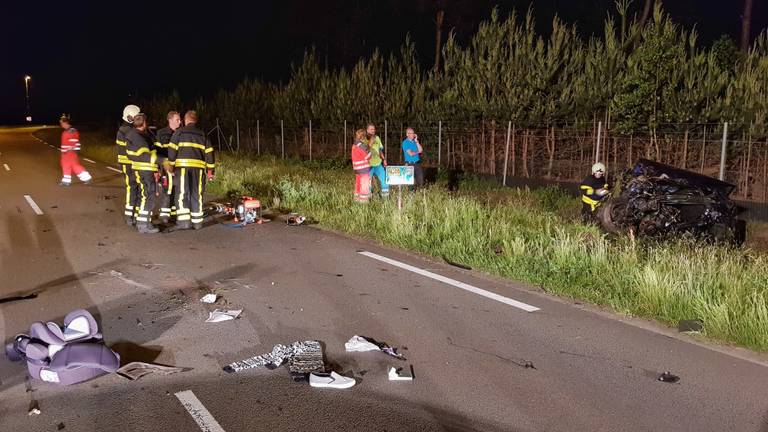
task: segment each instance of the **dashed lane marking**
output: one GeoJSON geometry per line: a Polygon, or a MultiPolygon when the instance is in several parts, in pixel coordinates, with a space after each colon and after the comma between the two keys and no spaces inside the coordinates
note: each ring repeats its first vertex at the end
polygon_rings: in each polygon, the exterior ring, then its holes
{"type": "Polygon", "coordinates": [[[24,195],[25,200],[27,201],[30,206],[37,215],[42,215],[44,214],[40,208],[35,202],[30,195],[24,195]]]}
{"type": "Polygon", "coordinates": [[[224,430],[218,423],[214,417],[208,411],[190,389],[180,392],[174,393],[184,407],[189,413],[203,432],[224,432],[224,430]]]}
{"type": "Polygon", "coordinates": [[[408,264],[366,251],[361,251],[360,254],[415,273],[444,283],[482,296],[508,305],[528,312],[534,312],[540,310],[540,308],[476,287],[435,273],[412,266],[408,264]]]}

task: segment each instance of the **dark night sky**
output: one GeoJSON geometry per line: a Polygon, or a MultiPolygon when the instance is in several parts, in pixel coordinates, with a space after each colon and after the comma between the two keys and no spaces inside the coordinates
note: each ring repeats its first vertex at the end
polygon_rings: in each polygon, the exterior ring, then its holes
{"type": "MultiPolygon", "coordinates": [[[[0,73],[0,123],[15,122],[24,116],[24,74],[32,75],[31,101],[35,120],[51,123],[60,112],[71,112],[76,118],[88,119],[106,115],[116,119],[130,95],[141,97],[177,87],[185,98],[208,94],[221,87],[230,88],[246,75],[276,82],[288,78],[291,63],[299,62],[306,46],[314,45],[323,61],[327,60],[330,66],[350,65],[377,46],[387,52],[400,46],[407,33],[411,34],[425,63],[431,65],[434,48],[433,0],[375,0],[303,1],[297,0],[229,2],[223,0],[182,8],[183,2],[122,2],[69,0],[53,2],[9,1],[3,7],[0,37],[3,52],[0,73]],[[119,13],[115,8],[116,4],[125,6],[119,13]]],[[[601,31],[606,12],[614,10],[614,0],[447,0],[445,29],[454,29],[462,40],[471,35],[481,19],[487,18],[494,4],[504,14],[513,9],[525,11],[532,2],[538,25],[545,32],[555,12],[570,23],[577,23],[584,35],[601,31]]],[[[666,0],[665,7],[676,21],[689,27],[696,23],[703,43],[708,44],[724,33],[738,39],[742,0],[666,0]]],[[[768,25],[768,7],[763,0],[755,0],[753,35],[768,25]]],[[[634,8],[641,7],[642,0],[635,0],[634,8]]]]}

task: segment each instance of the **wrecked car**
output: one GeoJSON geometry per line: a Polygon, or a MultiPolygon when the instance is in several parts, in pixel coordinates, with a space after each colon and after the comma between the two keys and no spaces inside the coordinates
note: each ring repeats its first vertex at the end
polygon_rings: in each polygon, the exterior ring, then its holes
{"type": "Polygon", "coordinates": [[[598,208],[596,216],[601,227],[611,233],[624,233],[631,232],[638,237],[667,238],[691,234],[694,238],[710,241],[729,243],[739,245],[744,242],[746,222],[737,217],[741,210],[729,197],[735,188],[732,184],[693,172],[684,170],[646,159],[640,159],[633,167],[625,172],[619,180],[618,189],[598,208]]]}

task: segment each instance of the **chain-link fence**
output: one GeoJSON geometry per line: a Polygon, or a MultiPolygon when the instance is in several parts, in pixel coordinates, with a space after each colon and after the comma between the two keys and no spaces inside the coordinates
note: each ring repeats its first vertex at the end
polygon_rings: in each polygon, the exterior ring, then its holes
{"type": "MultiPolygon", "coordinates": [[[[476,122],[438,121],[409,124],[382,120],[375,123],[390,165],[404,162],[401,147],[406,128],[413,127],[424,149],[424,163],[429,166],[451,169],[497,178],[508,183],[512,179],[541,179],[566,182],[579,181],[589,174],[589,168],[596,160],[605,163],[609,172],[616,173],[625,170],[640,158],[647,158],[714,177],[720,177],[736,186],[734,198],[762,202],[768,201],[768,138],[750,136],[747,126],[718,124],[666,124],[651,132],[627,135],[618,133],[600,122],[584,127],[539,125],[520,127],[511,122],[489,121],[476,122]]],[[[254,121],[236,121],[234,125],[218,123],[208,134],[219,149],[272,155],[285,158],[317,159],[322,158],[348,158],[355,130],[365,128],[366,122],[341,122],[334,126],[311,124],[266,123],[254,121]]]]}

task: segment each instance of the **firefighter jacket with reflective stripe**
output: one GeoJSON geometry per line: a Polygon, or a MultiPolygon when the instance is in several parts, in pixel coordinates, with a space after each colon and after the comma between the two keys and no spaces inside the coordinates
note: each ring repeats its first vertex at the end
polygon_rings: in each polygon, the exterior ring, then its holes
{"type": "Polygon", "coordinates": [[[168,148],[172,137],[175,131],[169,127],[164,128],[160,129],[156,132],[154,145],[159,159],[168,159],[168,148]]]}
{"type": "Polygon", "coordinates": [[[588,204],[593,212],[597,208],[605,197],[597,194],[597,189],[608,189],[609,186],[605,177],[599,178],[594,177],[594,175],[590,175],[580,184],[581,196],[582,202],[588,204]]]}
{"type": "Polygon", "coordinates": [[[61,144],[60,151],[64,153],[72,151],[79,151],[80,149],[79,132],[74,128],[72,127],[68,129],[63,131],[61,137],[61,144]]]}
{"type": "Polygon", "coordinates": [[[152,140],[148,133],[139,131],[138,129],[132,128],[126,137],[126,152],[131,164],[133,170],[138,171],[150,171],[154,172],[158,171],[157,161],[157,157],[152,140]]]}
{"type": "Polygon", "coordinates": [[[193,124],[180,127],[175,131],[168,146],[168,159],[170,163],[176,167],[195,168],[214,170],[215,166],[214,150],[204,132],[193,124]]]}
{"type": "Polygon", "coordinates": [[[117,151],[118,163],[130,166],[131,162],[127,155],[126,150],[126,137],[129,132],[133,129],[132,125],[124,121],[120,127],[119,127],[116,138],[117,151]]]}
{"type": "Polygon", "coordinates": [[[356,174],[362,174],[368,172],[370,169],[370,160],[372,156],[370,149],[363,142],[358,142],[352,147],[351,156],[352,161],[353,169],[356,174]]]}

